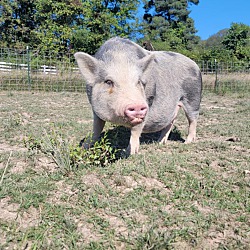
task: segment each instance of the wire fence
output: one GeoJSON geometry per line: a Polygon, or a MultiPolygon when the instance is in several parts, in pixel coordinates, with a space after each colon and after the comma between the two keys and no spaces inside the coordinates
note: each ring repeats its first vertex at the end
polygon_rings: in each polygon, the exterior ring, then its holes
{"type": "Polygon", "coordinates": [[[53,52],[47,53],[41,53],[27,49],[22,51],[7,49],[0,49],[0,90],[21,90],[44,91],[78,91],[80,92],[85,91],[85,86],[74,58],[73,55],[68,54],[63,56],[57,54],[53,52]]]}
{"type": "MultiPolygon", "coordinates": [[[[28,47],[24,50],[17,50],[0,48],[0,90],[47,91],[64,91],[85,92],[85,85],[74,58],[72,54],[65,55],[63,56],[53,52],[45,53],[41,53],[30,50],[28,47]]],[[[202,72],[204,89],[212,90],[219,89],[231,91],[250,91],[250,62],[218,62],[214,60],[212,61],[205,61],[197,62],[202,72]]]]}

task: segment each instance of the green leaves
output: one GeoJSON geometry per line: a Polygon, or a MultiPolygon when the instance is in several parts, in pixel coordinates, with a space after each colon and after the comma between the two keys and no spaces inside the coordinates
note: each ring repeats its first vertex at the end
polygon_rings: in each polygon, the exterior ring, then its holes
{"type": "Polygon", "coordinates": [[[101,44],[109,38],[114,36],[129,37],[135,27],[135,16],[137,8],[139,1],[120,0],[104,1],[97,0],[93,1],[83,1],[82,14],[79,18],[81,22],[81,26],[80,26],[73,32],[72,37],[72,45],[75,50],[80,50],[87,53],[94,54],[101,44]]]}
{"type": "Polygon", "coordinates": [[[241,60],[243,59],[247,61],[250,59],[250,26],[240,23],[233,23],[223,39],[222,43],[228,51],[229,50],[237,59],[241,60]]]}
{"type": "Polygon", "coordinates": [[[193,60],[212,60],[216,59],[220,61],[232,60],[239,61],[249,61],[250,57],[250,29],[249,25],[233,23],[228,31],[223,30],[211,37],[206,41],[200,41],[200,37],[196,36],[196,31],[193,19],[189,17],[190,11],[189,6],[193,4],[198,5],[200,0],[137,0],[133,1],[127,0],[67,0],[63,1],[41,0],[34,1],[20,0],[15,1],[5,0],[1,0],[0,9],[0,46],[3,47],[13,48],[24,51],[28,45],[34,53],[46,55],[50,53],[55,60],[65,60],[66,55],[72,54],[78,51],[82,51],[93,55],[101,45],[108,39],[115,36],[126,37],[135,40],[139,40],[142,36],[144,40],[150,40],[156,50],[168,50],[177,51],[191,57],[193,60]],[[144,6],[143,20],[139,20],[137,13],[141,2],[143,2],[144,6]]]}
{"type": "Polygon", "coordinates": [[[231,61],[244,63],[245,62],[249,63],[250,57],[250,26],[240,23],[232,23],[230,29],[224,29],[219,31],[215,34],[211,36],[205,41],[201,44],[200,53],[200,60],[212,60],[216,59],[218,61],[231,61]]]}
{"type": "Polygon", "coordinates": [[[52,159],[52,160],[62,171],[67,173],[78,168],[83,168],[96,166],[99,167],[105,167],[116,160],[119,157],[120,151],[119,149],[114,149],[111,145],[106,133],[103,136],[99,141],[95,142],[93,146],[87,149],[81,148],[83,147],[73,145],[67,140],[63,136],[60,131],[57,131],[53,128],[48,134],[45,130],[42,140],[31,135],[24,139],[24,144],[27,149],[34,154],[40,152],[45,155],[52,159]]]}
{"type": "Polygon", "coordinates": [[[87,167],[92,166],[99,166],[104,167],[113,162],[117,159],[117,155],[119,151],[120,150],[112,148],[107,136],[106,132],[103,137],[99,141],[95,142],[93,146],[88,149],[84,149],[81,147],[71,147],[70,152],[70,157],[73,165],[80,166],[84,165],[83,166],[87,167]]]}
{"type": "Polygon", "coordinates": [[[93,54],[104,41],[113,36],[124,36],[129,37],[135,26],[135,17],[139,0],[135,1],[123,0],[106,0],[82,1],[78,0],[56,1],[46,0],[30,1],[22,0],[14,1],[2,0],[0,7],[0,44],[3,46],[24,48],[28,45],[32,48],[42,52],[50,50],[55,52],[64,54],[68,53],[72,50],[77,51],[81,50],[93,54]]]}
{"type": "MultiPolygon", "coordinates": [[[[154,1],[145,1],[144,29],[143,33],[145,34],[146,38],[152,41],[156,41],[158,43],[162,42],[164,47],[167,49],[175,50],[179,50],[179,51],[184,49],[191,50],[193,46],[197,44],[199,40],[197,36],[195,36],[196,31],[194,27],[194,22],[189,16],[190,12],[188,9],[188,3],[198,4],[200,1],[185,1],[187,0],[169,1],[156,0],[154,1]],[[150,14],[154,12],[154,14],[150,14]]],[[[158,49],[157,46],[156,44],[156,49],[158,49]]]]}

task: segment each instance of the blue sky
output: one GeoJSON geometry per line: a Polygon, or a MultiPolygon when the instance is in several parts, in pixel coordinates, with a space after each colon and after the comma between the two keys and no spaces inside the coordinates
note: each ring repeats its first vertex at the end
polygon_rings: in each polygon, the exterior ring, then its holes
{"type": "Polygon", "coordinates": [[[195,28],[198,30],[197,35],[201,37],[202,41],[206,39],[210,36],[215,34],[219,31],[226,28],[230,27],[231,23],[243,23],[250,26],[250,0],[200,0],[200,2],[197,6],[193,5],[189,8],[191,11],[190,17],[194,20],[195,24],[195,28]]]}

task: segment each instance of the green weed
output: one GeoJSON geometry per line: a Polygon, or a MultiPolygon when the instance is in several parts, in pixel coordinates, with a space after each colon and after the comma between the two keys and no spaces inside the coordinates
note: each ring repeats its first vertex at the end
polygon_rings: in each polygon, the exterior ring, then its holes
{"type": "Polygon", "coordinates": [[[119,156],[120,149],[114,149],[111,145],[106,133],[102,136],[100,140],[95,142],[91,148],[85,149],[80,146],[76,146],[71,143],[58,131],[52,129],[49,133],[45,131],[43,137],[39,139],[31,135],[24,139],[24,144],[26,148],[31,151],[39,151],[46,155],[50,157],[59,168],[67,172],[74,170],[78,168],[87,168],[93,166],[105,167],[115,161],[119,156]]]}

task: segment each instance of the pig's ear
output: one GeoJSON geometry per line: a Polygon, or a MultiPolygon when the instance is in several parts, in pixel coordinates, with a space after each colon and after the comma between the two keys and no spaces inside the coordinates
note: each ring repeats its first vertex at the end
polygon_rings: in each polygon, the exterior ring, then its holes
{"type": "Polygon", "coordinates": [[[155,59],[155,55],[153,54],[149,54],[151,55],[148,55],[139,60],[139,65],[142,70],[142,72],[145,72],[151,63],[153,63],[155,59]]]}
{"type": "Polygon", "coordinates": [[[88,84],[90,84],[94,83],[98,70],[98,60],[91,56],[86,53],[80,52],[78,52],[74,54],[74,55],[77,62],[80,70],[84,78],[88,84]]]}

